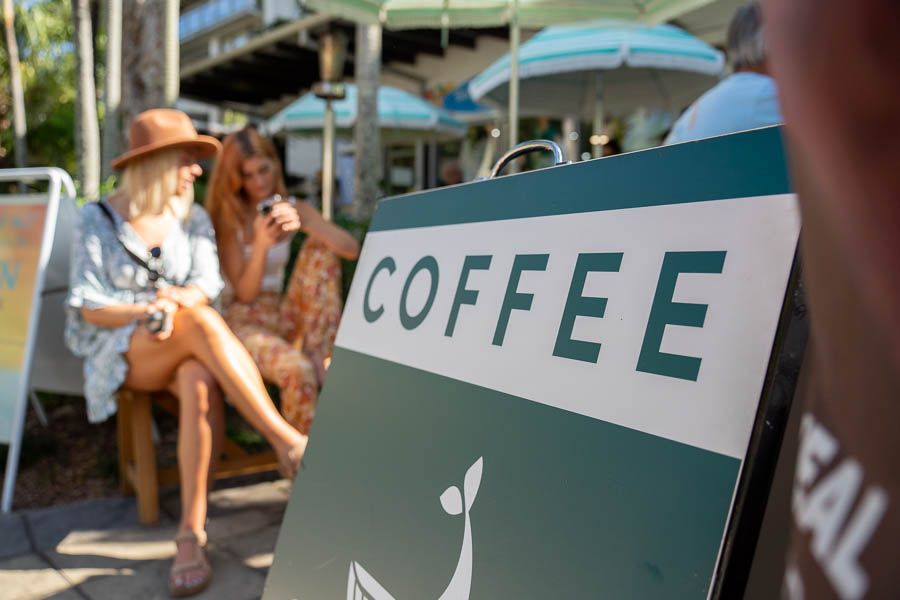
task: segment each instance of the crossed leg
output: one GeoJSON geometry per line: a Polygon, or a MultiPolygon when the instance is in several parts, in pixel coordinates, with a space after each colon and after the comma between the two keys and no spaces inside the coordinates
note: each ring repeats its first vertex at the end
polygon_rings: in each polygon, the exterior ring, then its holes
{"type": "Polygon", "coordinates": [[[206,500],[213,449],[214,427],[221,428],[221,410],[216,414],[215,406],[221,406],[220,386],[227,392],[243,417],[267,438],[282,462],[291,465],[299,461],[307,439],[283,420],[266,393],[260,374],[246,350],[215,311],[208,306],[178,310],[171,335],[163,340],[156,339],[143,328],[137,328],[125,357],[129,368],[124,386],[137,390],[152,391],[168,389],[174,392],[180,403],[178,456],[181,484],[182,516],[176,541],[177,551],[172,573],[172,590],[189,589],[208,582],[209,567],[199,545],[205,537],[206,500]],[[181,534],[190,532],[187,539],[181,534]]]}
{"type": "Polygon", "coordinates": [[[192,359],[201,364],[211,373],[235,407],[249,423],[263,435],[282,459],[286,458],[289,452],[299,446],[305,447],[306,437],[295,430],[280,415],[266,392],[260,373],[247,351],[215,310],[206,306],[178,310],[175,316],[172,334],[164,340],[157,340],[143,328],[138,328],[132,338],[130,347],[125,357],[130,367],[124,385],[132,389],[150,391],[168,388],[182,363],[192,359]]]}
{"type": "MultiPolygon", "coordinates": [[[[218,454],[216,440],[224,428],[224,409],[222,395],[212,373],[197,360],[190,358],[178,366],[169,389],[179,400],[178,460],[181,485],[181,518],[177,532],[204,532],[207,510],[207,492],[211,485],[215,458],[218,454]]],[[[208,566],[198,559],[199,549],[189,544],[176,544],[176,555],[173,562],[174,584],[175,588],[196,586],[209,576],[208,566]]]]}

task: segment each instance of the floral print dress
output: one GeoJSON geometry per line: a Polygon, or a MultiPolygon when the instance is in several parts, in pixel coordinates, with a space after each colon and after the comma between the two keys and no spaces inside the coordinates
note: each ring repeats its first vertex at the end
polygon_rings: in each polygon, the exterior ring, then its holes
{"type": "Polygon", "coordinates": [[[303,434],[308,434],[314,418],[321,384],[318,373],[323,372],[331,355],[342,310],[340,261],[320,242],[308,237],[301,249],[284,294],[263,290],[251,303],[240,303],[229,293],[223,294],[223,317],[250,353],[265,380],[277,384],[280,390],[282,414],[289,423],[303,434]]]}

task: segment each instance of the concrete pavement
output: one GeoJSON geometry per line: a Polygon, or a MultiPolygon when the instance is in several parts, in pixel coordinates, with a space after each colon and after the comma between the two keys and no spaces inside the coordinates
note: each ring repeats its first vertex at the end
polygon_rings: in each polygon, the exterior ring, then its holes
{"type": "MultiPolygon", "coordinates": [[[[108,498],[0,516],[0,597],[11,600],[33,600],[49,598],[56,600],[168,599],[167,587],[168,573],[174,551],[174,538],[179,507],[178,490],[164,492],[161,501],[161,521],[154,527],[142,527],[137,520],[135,501],[130,497],[108,498]]],[[[212,584],[198,599],[249,600],[261,597],[267,571],[271,563],[279,528],[290,491],[287,481],[280,480],[218,490],[210,495],[208,556],[214,571],[212,584]]]]}

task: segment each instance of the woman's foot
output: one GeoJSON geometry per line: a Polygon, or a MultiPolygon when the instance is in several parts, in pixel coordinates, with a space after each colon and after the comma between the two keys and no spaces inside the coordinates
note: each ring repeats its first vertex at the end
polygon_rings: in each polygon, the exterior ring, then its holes
{"type": "Polygon", "coordinates": [[[205,555],[206,533],[202,531],[196,532],[185,530],[178,533],[175,538],[176,548],[176,555],[171,569],[169,583],[169,594],[174,597],[184,597],[194,595],[206,589],[211,581],[212,571],[205,555]]]}
{"type": "Polygon", "coordinates": [[[278,469],[281,476],[286,479],[290,480],[294,480],[300,468],[302,459],[306,449],[308,441],[308,436],[302,435],[302,441],[282,453],[279,457],[279,465],[278,469]]]}

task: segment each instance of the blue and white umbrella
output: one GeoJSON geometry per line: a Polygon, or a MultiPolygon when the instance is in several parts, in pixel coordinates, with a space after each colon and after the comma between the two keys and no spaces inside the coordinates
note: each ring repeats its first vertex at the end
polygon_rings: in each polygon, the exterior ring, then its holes
{"type": "MultiPolygon", "coordinates": [[[[383,141],[387,143],[425,139],[461,138],[466,132],[466,126],[438,107],[417,96],[391,86],[380,86],[377,94],[378,112],[378,123],[383,141]]],[[[325,112],[325,101],[308,92],[289,105],[266,122],[267,132],[320,133],[323,127],[325,112]]],[[[357,90],[355,85],[346,83],[346,98],[333,102],[337,130],[347,133],[352,129],[357,119],[357,90]]]]}
{"type": "Polygon", "coordinates": [[[450,115],[459,120],[470,125],[487,123],[498,120],[501,112],[492,107],[477,103],[472,98],[469,92],[469,81],[466,81],[447,94],[443,99],[443,107],[450,115]]]}
{"type": "MultiPolygon", "coordinates": [[[[638,107],[662,108],[677,112],[715,83],[724,66],[723,53],[676,27],[669,25],[646,26],[614,21],[601,21],[583,24],[547,27],[523,44],[519,49],[520,114],[527,116],[575,116],[594,121],[598,133],[604,110],[627,113],[638,107]]],[[[503,106],[508,100],[510,73],[510,57],[508,53],[470,81],[469,92],[474,100],[503,106]]]]}

